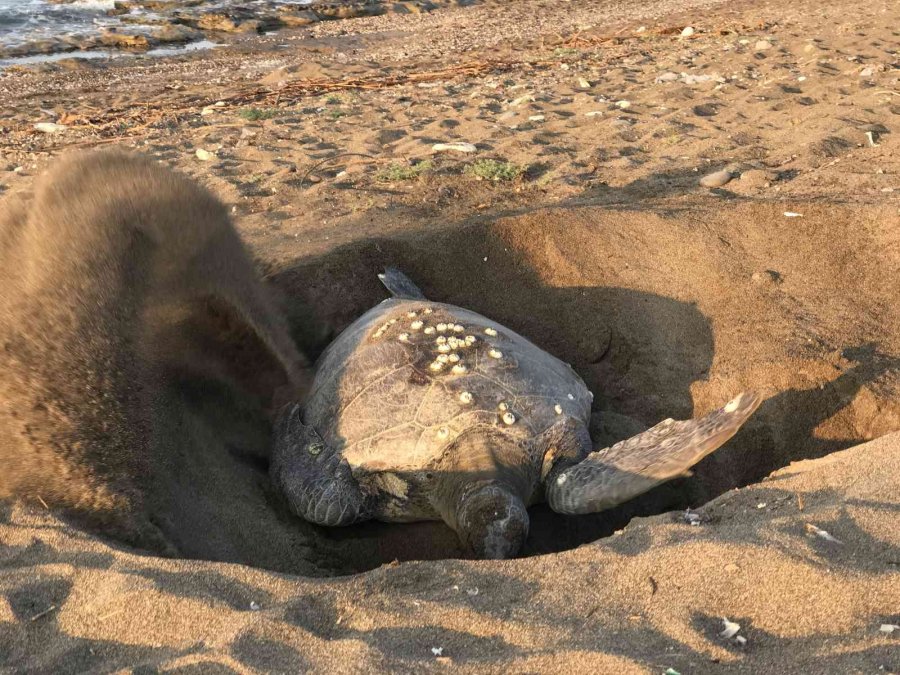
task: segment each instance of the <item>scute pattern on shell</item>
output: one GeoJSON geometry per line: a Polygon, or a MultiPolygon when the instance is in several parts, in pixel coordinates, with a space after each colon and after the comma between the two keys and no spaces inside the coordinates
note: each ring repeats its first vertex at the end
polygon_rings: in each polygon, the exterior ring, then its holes
{"type": "MultiPolygon", "coordinates": [[[[581,379],[567,366],[521,336],[476,313],[455,306],[419,300],[392,299],[380,304],[354,322],[323,354],[305,415],[307,423],[314,425],[324,439],[348,461],[358,479],[375,472],[391,471],[405,474],[426,470],[439,460],[444,449],[464,431],[477,426],[498,430],[516,440],[522,447],[560,419],[555,407],[562,406],[565,415],[587,422],[590,409],[590,395],[581,379]]],[[[523,456],[522,461],[540,464],[542,456],[523,456]]]]}

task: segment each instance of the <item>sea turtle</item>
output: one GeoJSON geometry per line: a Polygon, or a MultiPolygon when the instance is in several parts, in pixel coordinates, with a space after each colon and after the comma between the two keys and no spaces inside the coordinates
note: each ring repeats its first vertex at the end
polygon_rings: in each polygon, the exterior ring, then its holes
{"type": "Polygon", "coordinates": [[[304,412],[297,404],[285,406],[276,424],[271,470],[273,481],[297,515],[318,525],[339,526],[372,519],[394,522],[441,519],[455,530],[469,555],[498,559],[514,556],[527,538],[529,523],[526,507],[544,499],[556,513],[581,514],[600,511],[624,502],[681,473],[726,442],[760,404],[755,393],[742,393],[723,407],[699,419],[684,421],[667,420],[625,441],[594,452],[588,431],[592,394],[572,368],[514,332],[474,312],[452,305],[428,301],[410,279],[394,268],[378,276],[393,295],[360,317],[329,346],[322,356],[304,412]]]}

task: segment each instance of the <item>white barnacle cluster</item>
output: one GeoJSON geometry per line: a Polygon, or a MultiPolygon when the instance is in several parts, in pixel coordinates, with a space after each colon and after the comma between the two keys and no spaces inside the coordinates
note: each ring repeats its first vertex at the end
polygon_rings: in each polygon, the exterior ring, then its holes
{"type": "MultiPolygon", "coordinates": [[[[469,366],[464,362],[465,351],[475,346],[478,342],[478,338],[472,334],[465,335],[466,327],[455,322],[441,321],[432,325],[427,325],[425,320],[418,318],[410,324],[410,331],[420,331],[425,335],[434,336],[433,349],[435,353],[433,361],[429,365],[429,369],[433,372],[438,373],[444,371],[446,367],[454,375],[463,375],[469,372],[469,366]]],[[[423,316],[434,312],[429,308],[422,311],[415,316],[423,316]]]]}
{"type": "Polygon", "coordinates": [[[377,329],[373,335],[373,339],[379,339],[398,321],[396,318],[392,318],[384,323],[377,329]]]}

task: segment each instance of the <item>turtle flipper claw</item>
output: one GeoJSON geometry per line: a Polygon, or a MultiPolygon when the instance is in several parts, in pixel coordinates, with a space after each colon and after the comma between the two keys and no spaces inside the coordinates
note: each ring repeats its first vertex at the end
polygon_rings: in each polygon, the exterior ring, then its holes
{"type": "Polygon", "coordinates": [[[741,394],[721,408],[695,420],[682,421],[666,420],[642,433],[591,454],[579,463],[548,475],[546,491],[548,503],[555,512],[577,514],[598,512],[625,502],[668,480],[683,474],[692,466],[730,439],[761,403],[761,397],[753,392],[741,394]]]}

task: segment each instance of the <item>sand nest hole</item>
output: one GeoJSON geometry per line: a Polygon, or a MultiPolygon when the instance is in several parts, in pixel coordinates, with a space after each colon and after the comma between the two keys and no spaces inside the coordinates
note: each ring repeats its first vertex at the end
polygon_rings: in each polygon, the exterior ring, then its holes
{"type": "MultiPolygon", "coordinates": [[[[695,507],[726,491],[755,482],[794,460],[818,457],[900,428],[898,365],[900,322],[889,296],[898,265],[896,247],[879,246],[879,236],[888,237],[888,213],[877,208],[806,206],[802,222],[785,231],[779,205],[744,204],[729,208],[640,212],[586,207],[546,210],[492,222],[409,230],[380,237],[377,224],[355,240],[324,252],[299,251],[294,263],[271,266],[270,282],[283,299],[297,340],[314,358],[342,328],[386,296],[375,276],[387,264],[397,265],[418,282],[431,299],[466,306],[514,329],[573,366],[595,394],[592,434],[613,440],[628,436],[666,417],[687,418],[710,410],[743,389],[761,389],[769,398],[738,435],[696,467],[693,477],[674,480],[619,508],[591,516],[561,516],[542,506],[533,507],[526,556],[562,551],[609,535],[635,517],[695,507]],[[782,239],[776,251],[767,244],[772,236],[782,239]],[[733,224],[751,221],[754,228],[735,228],[733,224]]],[[[182,391],[191,422],[185,428],[185,451],[168,460],[151,500],[154,520],[184,557],[230,561],[285,572],[319,576],[363,571],[394,561],[460,557],[456,535],[440,522],[399,525],[372,523],[340,529],[317,528],[290,515],[268,480],[268,424],[246,402],[202,386],[189,386],[182,391]]]]}

